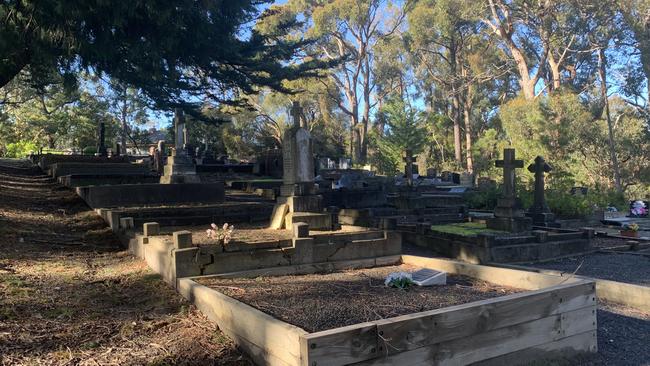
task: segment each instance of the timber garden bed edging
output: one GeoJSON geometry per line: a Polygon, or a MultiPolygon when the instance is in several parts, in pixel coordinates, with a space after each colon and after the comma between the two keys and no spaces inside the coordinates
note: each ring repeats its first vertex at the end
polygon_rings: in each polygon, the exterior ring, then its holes
{"type": "Polygon", "coordinates": [[[596,294],[598,299],[626,306],[646,313],[650,307],[650,287],[646,286],[627,283],[585,276],[554,270],[510,264],[494,263],[490,263],[489,265],[502,268],[507,268],[554,276],[564,279],[572,278],[595,281],[596,287],[596,294]]]}
{"type": "Polygon", "coordinates": [[[313,273],[329,269],[362,268],[399,262],[468,276],[501,285],[520,288],[529,291],[439,309],[411,314],[312,333],[282,321],[195,281],[194,277],[177,279],[177,290],[213,321],[260,365],[300,365],[311,366],[360,364],[365,365],[459,365],[480,362],[497,362],[501,359],[516,360],[523,362],[535,359],[568,357],[597,351],[595,282],[577,278],[566,278],[512,269],[482,266],[449,260],[404,255],[365,260],[278,267],[216,275],[229,278],[313,273]]]}

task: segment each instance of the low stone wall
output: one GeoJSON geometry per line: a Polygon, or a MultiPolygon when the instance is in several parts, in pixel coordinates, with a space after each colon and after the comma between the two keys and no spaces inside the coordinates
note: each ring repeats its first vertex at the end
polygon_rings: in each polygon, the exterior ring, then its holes
{"type": "Polygon", "coordinates": [[[200,164],[196,166],[196,173],[228,173],[230,172],[235,173],[241,173],[254,174],[254,164],[200,164]]]}
{"type": "Polygon", "coordinates": [[[472,263],[505,263],[532,262],[592,251],[591,240],[594,231],[588,229],[569,232],[553,232],[546,234],[541,231],[533,231],[533,235],[517,235],[499,236],[492,234],[481,234],[473,236],[468,236],[436,231],[426,224],[418,224],[409,227],[408,231],[402,226],[404,242],[430,249],[439,255],[472,263]]]}
{"type": "Polygon", "coordinates": [[[322,236],[292,239],[290,247],[287,243],[274,242],[270,243],[256,243],[256,250],[246,246],[224,250],[219,246],[205,246],[197,247],[192,245],[191,232],[177,232],[172,236],[159,234],[159,224],[147,223],[142,234],[135,234],[127,238],[129,249],[133,254],[143,259],[168,282],[175,285],[177,278],[215,274],[219,274],[305,264],[336,262],[401,255],[401,234],[394,232],[373,231],[373,234],[366,234],[365,238],[353,234],[346,238],[345,234],[335,235],[331,241],[322,236]]]}
{"type": "Polygon", "coordinates": [[[343,209],[380,207],[387,204],[386,192],[382,190],[365,188],[361,189],[350,189],[328,190],[324,189],[319,191],[319,193],[323,198],[323,204],[325,207],[330,206],[335,206],[343,209]]]}
{"type": "Polygon", "coordinates": [[[72,155],[50,154],[44,154],[37,157],[37,163],[42,170],[47,171],[52,164],[68,162],[85,163],[128,163],[130,158],[123,156],[107,158],[109,157],[101,157],[89,155],[72,155]]]}
{"type": "Polygon", "coordinates": [[[221,225],[225,223],[242,223],[267,222],[271,216],[274,204],[267,202],[225,202],[217,204],[186,207],[153,207],[119,208],[98,209],[98,214],[113,228],[113,223],[118,223],[120,218],[129,217],[133,218],[135,228],[141,228],[145,222],[157,222],[162,226],[186,226],[207,225],[214,223],[221,225]]]}
{"type": "Polygon", "coordinates": [[[139,173],[113,174],[80,174],[60,176],[58,178],[59,183],[67,187],[73,188],[85,186],[100,185],[140,184],[149,183],[158,183],[160,178],[158,175],[148,174],[144,174],[137,172],[139,173]]]}
{"type": "Polygon", "coordinates": [[[225,195],[224,183],[199,183],[193,184],[185,183],[183,184],[141,184],[106,186],[95,186],[77,187],[75,192],[92,208],[128,207],[145,206],[153,206],[187,204],[209,204],[223,202],[225,195]]]}
{"type": "Polygon", "coordinates": [[[52,177],[57,178],[62,176],[84,174],[96,175],[107,174],[148,174],[152,171],[149,166],[145,164],[117,163],[90,163],[68,162],[63,162],[50,165],[49,169],[49,173],[52,177]]]}

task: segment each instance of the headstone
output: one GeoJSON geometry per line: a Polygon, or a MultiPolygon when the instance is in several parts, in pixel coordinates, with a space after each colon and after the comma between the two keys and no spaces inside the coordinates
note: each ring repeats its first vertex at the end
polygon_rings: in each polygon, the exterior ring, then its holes
{"type": "Polygon", "coordinates": [[[437,178],[437,170],[434,168],[428,168],[427,171],[427,177],[430,178],[437,178]]]}
{"type": "Polygon", "coordinates": [[[294,102],[291,110],[291,114],[294,120],[294,124],[292,128],[288,129],[285,134],[283,140],[283,182],[285,186],[300,185],[313,185],[314,179],[313,148],[310,132],[305,128],[302,117],[302,109],[298,102],[294,102]]]}
{"type": "Polygon", "coordinates": [[[408,186],[413,186],[413,164],[415,160],[411,149],[406,149],[403,153],[403,160],[405,163],[405,176],[407,183],[408,186]]]}
{"type": "Polygon", "coordinates": [[[350,169],[351,164],[349,158],[339,158],[339,162],[338,169],[344,170],[349,169],[350,169]]]}
{"type": "Polygon", "coordinates": [[[554,216],[551,212],[545,200],[545,189],[544,174],[549,173],[552,169],[552,167],[546,163],[543,157],[537,156],[535,159],[534,163],[528,166],[528,171],[535,174],[534,199],[533,205],[528,211],[527,216],[531,217],[534,225],[543,226],[548,226],[554,222],[554,216]]]}
{"type": "Polygon", "coordinates": [[[290,112],[293,119],[293,126],[286,131],[283,137],[283,183],[280,189],[280,196],[277,200],[272,219],[272,228],[277,228],[277,224],[290,230],[294,222],[307,222],[313,230],[326,229],[331,229],[332,225],[331,215],[323,213],[322,196],[316,194],[313,148],[311,137],[304,120],[302,110],[298,102],[294,102],[290,112]],[[288,206],[287,212],[280,207],[284,204],[288,206]]]}
{"type": "Polygon", "coordinates": [[[175,143],[175,147],[172,151],[172,156],[167,158],[167,163],[164,167],[163,174],[160,179],[160,184],[181,183],[200,183],[200,178],[196,173],[196,169],[191,157],[187,153],[186,149],[187,145],[186,142],[187,132],[185,118],[182,109],[176,108],[174,122],[176,134],[175,143]]]}
{"type": "Polygon", "coordinates": [[[461,186],[469,188],[473,188],[474,186],[474,175],[471,173],[466,171],[460,174],[459,181],[461,186]]]}
{"type": "Polygon", "coordinates": [[[107,151],[105,143],[105,124],[102,120],[99,124],[98,139],[97,156],[101,156],[103,157],[107,156],[107,151]]]}
{"type": "Polygon", "coordinates": [[[121,145],[118,141],[117,143],[116,141],[115,146],[113,149],[113,156],[117,157],[120,156],[121,152],[122,145],[121,147],[121,145]]]}
{"type": "Polygon", "coordinates": [[[519,168],[523,168],[523,161],[515,159],[515,149],[507,148],[504,151],[504,159],[495,162],[496,167],[503,168],[503,196],[497,200],[497,206],[494,211],[494,217],[486,221],[488,229],[512,232],[521,232],[530,231],[532,227],[532,220],[524,215],[520,200],[516,196],[516,176],[515,169],[519,168]]]}

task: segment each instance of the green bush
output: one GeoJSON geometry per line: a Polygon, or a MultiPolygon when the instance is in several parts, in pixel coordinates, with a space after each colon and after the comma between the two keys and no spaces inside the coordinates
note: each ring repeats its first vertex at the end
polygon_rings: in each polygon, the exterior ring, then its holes
{"type": "Polygon", "coordinates": [[[87,146],[83,148],[83,155],[93,155],[97,152],[97,148],[93,146],[87,146]]]}
{"type": "Polygon", "coordinates": [[[14,143],[10,143],[6,145],[6,151],[5,156],[11,158],[23,158],[27,156],[31,153],[36,153],[38,150],[38,148],[34,142],[22,140],[14,143]]]}
{"type": "Polygon", "coordinates": [[[469,209],[491,210],[495,208],[497,203],[497,199],[500,197],[501,193],[497,187],[494,187],[487,190],[479,191],[473,191],[468,193],[464,196],[469,209]]]}

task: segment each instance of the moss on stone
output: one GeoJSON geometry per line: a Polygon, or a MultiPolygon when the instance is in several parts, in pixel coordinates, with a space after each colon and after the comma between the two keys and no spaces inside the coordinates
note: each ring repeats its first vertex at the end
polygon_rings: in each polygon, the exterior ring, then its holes
{"type": "Polygon", "coordinates": [[[475,236],[484,233],[503,234],[506,232],[490,229],[488,229],[484,223],[470,222],[465,223],[460,223],[441,225],[434,225],[431,227],[432,231],[438,232],[458,235],[465,236],[475,236]]]}

